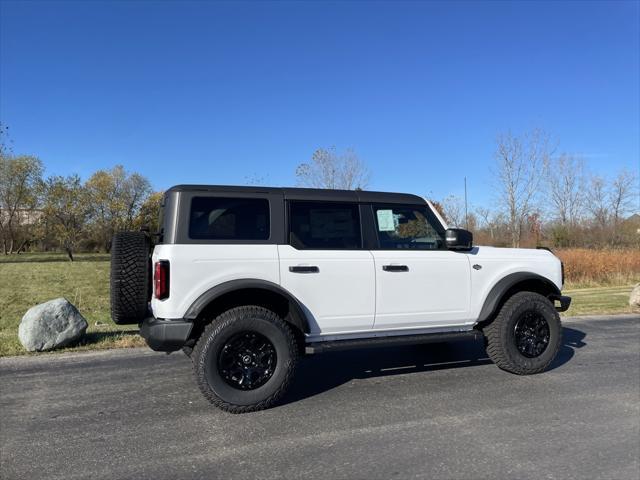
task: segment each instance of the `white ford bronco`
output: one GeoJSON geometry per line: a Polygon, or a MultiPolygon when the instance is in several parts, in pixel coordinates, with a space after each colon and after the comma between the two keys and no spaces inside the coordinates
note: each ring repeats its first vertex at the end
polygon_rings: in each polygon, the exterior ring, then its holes
{"type": "Polygon", "coordinates": [[[310,189],[182,185],[168,189],[163,199],[160,231],[152,235],[145,231],[116,233],[112,245],[111,292],[112,319],[119,324],[140,323],[140,332],[153,350],[170,352],[182,349],[191,357],[199,387],[209,401],[223,410],[238,413],[268,408],[281,399],[291,381],[298,357],[328,350],[449,341],[460,338],[483,338],[489,356],[499,368],[518,374],[532,374],[544,371],[555,358],[561,343],[562,329],[558,312],[568,309],[571,298],[561,295],[563,268],[559,259],[546,249],[511,249],[473,246],[470,231],[449,228],[428,200],[410,194],[310,189]]]}

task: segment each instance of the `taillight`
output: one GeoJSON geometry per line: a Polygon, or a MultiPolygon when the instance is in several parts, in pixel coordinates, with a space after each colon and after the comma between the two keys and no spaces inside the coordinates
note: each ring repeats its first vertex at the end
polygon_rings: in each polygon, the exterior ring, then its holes
{"type": "Polygon", "coordinates": [[[169,297],[169,261],[162,260],[155,263],[154,274],[154,295],[156,299],[164,299],[169,297]]]}

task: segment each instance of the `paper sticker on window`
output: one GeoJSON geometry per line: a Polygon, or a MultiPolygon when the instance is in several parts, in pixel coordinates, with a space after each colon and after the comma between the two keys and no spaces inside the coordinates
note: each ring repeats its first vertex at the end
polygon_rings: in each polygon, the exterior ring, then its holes
{"type": "Polygon", "coordinates": [[[392,210],[377,210],[378,230],[382,232],[383,231],[395,231],[395,224],[393,212],[392,210]]]}

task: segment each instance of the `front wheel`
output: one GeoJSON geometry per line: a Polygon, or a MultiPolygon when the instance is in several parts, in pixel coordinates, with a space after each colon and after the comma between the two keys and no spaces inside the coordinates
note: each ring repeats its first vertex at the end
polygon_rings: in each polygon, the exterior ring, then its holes
{"type": "Polygon", "coordinates": [[[562,341],[562,328],[559,315],[550,301],[542,295],[532,292],[520,292],[515,294],[507,300],[494,320],[482,330],[487,342],[487,352],[492,361],[501,369],[517,374],[523,375],[539,373],[547,369],[557,355],[562,341]]]}
{"type": "Polygon", "coordinates": [[[206,327],[202,335],[196,344],[191,356],[194,366],[197,383],[205,397],[212,403],[223,410],[233,413],[241,413],[259,410],[271,407],[282,398],[293,376],[298,352],[295,337],[286,323],[270,310],[256,306],[245,306],[232,309],[222,314],[206,327]]]}

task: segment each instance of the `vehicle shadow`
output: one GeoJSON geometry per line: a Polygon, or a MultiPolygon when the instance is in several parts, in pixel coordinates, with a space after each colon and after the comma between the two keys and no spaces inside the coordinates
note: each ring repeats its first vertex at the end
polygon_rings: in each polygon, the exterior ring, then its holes
{"type": "MultiPolygon", "coordinates": [[[[420,372],[469,367],[492,364],[487,355],[482,341],[460,341],[458,342],[425,344],[401,347],[375,348],[325,353],[303,357],[300,362],[293,382],[287,395],[283,400],[283,404],[292,403],[328,391],[352,380],[420,372]]],[[[553,370],[567,363],[575,355],[575,350],[586,346],[585,340],[586,334],[578,329],[564,327],[563,332],[563,342],[558,354],[548,370],[553,370]]]]}

